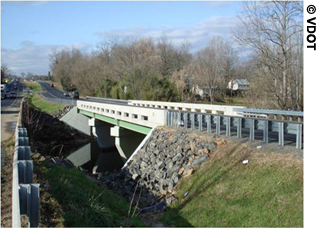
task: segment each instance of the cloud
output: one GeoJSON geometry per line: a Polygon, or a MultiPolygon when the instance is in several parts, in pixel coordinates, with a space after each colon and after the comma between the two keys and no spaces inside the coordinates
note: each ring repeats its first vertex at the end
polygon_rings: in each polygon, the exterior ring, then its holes
{"type": "Polygon", "coordinates": [[[231,35],[232,28],[234,28],[237,20],[236,17],[224,17],[220,16],[218,17],[211,17],[198,23],[188,26],[172,27],[168,26],[164,26],[156,28],[152,27],[136,27],[127,29],[119,30],[104,31],[97,33],[98,36],[103,37],[113,36],[124,37],[130,36],[135,38],[150,37],[154,39],[154,40],[158,40],[162,33],[172,39],[173,44],[178,45],[185,41],[189,41],[191,43],[193,52],[197,51],[205,47],[213,36],[221,36],[227,41],[231,43],[231,35]]]}
{"type": "Polygon", "coordinates": [[[14,49],[9,49],[2,46],[1,53],[1,58],[3,63],[7,65],[12,73],[19,75],[23,72],[29,72],[40,75],[46,75],[49,70],[49,56],[53,49],[60,50],[73,47],[77,48],[85,52],[90,49],[91,45],[84,43],[77,43],[70,45],[36,45],[29,41],[24,41],[20,43],[20,48],[14,49]]]}

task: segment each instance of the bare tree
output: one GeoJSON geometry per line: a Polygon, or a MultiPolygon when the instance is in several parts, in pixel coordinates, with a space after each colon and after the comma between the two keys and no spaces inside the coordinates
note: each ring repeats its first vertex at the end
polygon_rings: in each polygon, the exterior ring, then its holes
{"type": "Polygon", "coordinates": [[[255,57],[257,66],[259,66],[261,76],[262,71],[264,79],[262,82],[270,92],[266,98],[277,104],[277,108],[288,109],[302,109],[301,91],[303,86],[301,82],[302,74],[302,64],[299,70],[295,69],[296,59],[302,58],[302,42],[299,41],[302,33],[302,8],[300,2],[290,1],[271,1],[255,2],[244,2],[242,12],[239,16],[239,26],[234,32],[235,37],[239,44],[249,47],[256,53],[255,57]],[[299,96],[293,95],[297,93],[293,85],[298,83],[295,82],[299,80],[299,96]]]}
{"type": "Polygon", "coordinates": [[[1,67],[1,84],[5,83],[4,82],[4,80],[8,75],[10,71],[9,72],[9,68],[6,64],[2,64],[1,67]]]}
{"type": "Polygon", "coordinates": [[[213,37],[208,46],[203,50],[197,53],[197,56],[195,61],[194,68],[195,81],[197,85],[201,86],[204,90],[208,90],[211,102],[211,104],[214,100],[215,95],[220,96],[218,97],[223,98],[224,92],[226,88],[228,82],[228,78],[231,77],[232,72],[234,63],[236,56],[230,45],[229,45],[223,41],[222,37],[213,37]]]}

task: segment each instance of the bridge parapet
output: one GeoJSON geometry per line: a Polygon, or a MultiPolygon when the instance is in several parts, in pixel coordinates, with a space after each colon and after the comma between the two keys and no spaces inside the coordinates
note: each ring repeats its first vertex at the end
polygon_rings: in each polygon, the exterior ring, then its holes
{"type": "Polygon", "coordinates": [[[236,112],[238,111],[234,111],[234,108],[245,108],[242,106],[234,106],[222,105],[200,104],[187,103],[169,102],[152,101],[134,100],[129,100],[128,104],[133,106],[144,107],[155,108],[173,110],[177,110],[193,112],[209,113],[214,114],[218,114],[234,116],[241,116],[236,112]]]}
{"type": "Polygon", "coordinates": [[[154,127],[166,125],[166,110],[157,109],[151,108],[144,108],[132,106],[118,104],[111,104],[78,100],[77,103],[77,109],[85,111],[92,113],[99,114],[99,115],[109,117],[116,120],[120,120],[152,128],[154,127]]]}

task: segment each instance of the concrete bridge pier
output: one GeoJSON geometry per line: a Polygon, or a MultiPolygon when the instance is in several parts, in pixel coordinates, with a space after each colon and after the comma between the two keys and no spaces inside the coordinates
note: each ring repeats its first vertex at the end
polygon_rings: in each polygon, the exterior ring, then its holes
{"type": "Polygon", "coordinates": [[[97,139],[97,143],[98,143],[100,148],[107,149],[111,148],[115,146],[115,142],[113,136],[111,136],[110,131],[110,130],[114,125],[108,123],[103,121],[101,121],[95,118],[91,118],[90,120],[89,118],[89,126],[93,127],[92,128],[92,133],[97,139]]]}
{"type": "Polygon", "coordinates": [[[132,131],[122,128],[118,126],[114,126],[116,127],[111,128],[111,135],[115,137],[115,145],[118,151],[124,162],[126,162],[143,140],[144,139],[146,135],[138,133],[139,132],[132,131]]]}

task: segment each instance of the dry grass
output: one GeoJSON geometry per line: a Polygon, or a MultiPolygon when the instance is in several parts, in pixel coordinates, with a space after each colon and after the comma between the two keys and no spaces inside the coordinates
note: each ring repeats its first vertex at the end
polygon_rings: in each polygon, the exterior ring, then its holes
{"type": "Polygon", "coordinates": [[[183,178],[177,187],[177,193],[178,203],[170,208],[161,219],[167,226],[191,226],[232,227],[247,226],[254,227],[303,226],[303,161],[289,154],[267,153],[263,155],[260,151],[245,144],[229,142],[220,146],[210,154],[210,160],[203,165],[191,176],[187,178],[183,178]],[[242,164],[243,159],[250,162],[246,165],[242,164]],[[186,191],[191,193],[186,197],[183,196],[186,191]]]}

